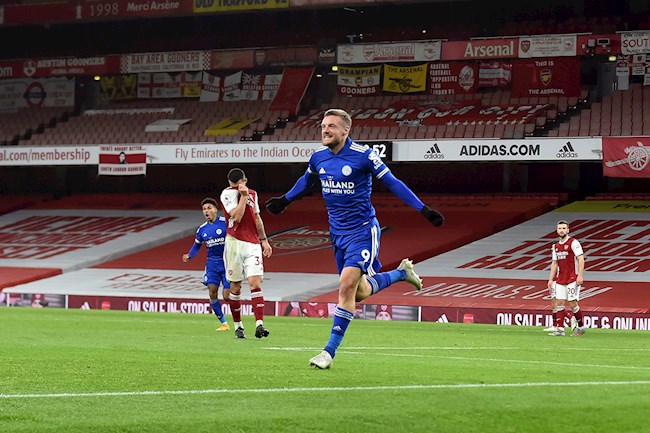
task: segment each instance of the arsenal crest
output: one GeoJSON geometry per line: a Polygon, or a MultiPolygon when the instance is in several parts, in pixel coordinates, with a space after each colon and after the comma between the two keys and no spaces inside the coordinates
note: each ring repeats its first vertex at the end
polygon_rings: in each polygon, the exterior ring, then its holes
{"type": "Polygon", "coordinates": [[[363,48],[363,53],[365,60],[370,61],[374,60],[375,54],[375,45],[365,45],[363,48]]]}
{"type": "Polygon", "coordinates": [[[31,60],[29,60],[24,63],[23,70],[26,76],[30,77],[33,76],[36,72],[36,62],[31,60]]]}
{"type": "Polygon", "coordinates": [[[293,228],[272,236],[272,243],[276,256],[303,253],[330,248],[331,246],[328,230],[313,230],[308,226],[302,226],[293,228]]]}

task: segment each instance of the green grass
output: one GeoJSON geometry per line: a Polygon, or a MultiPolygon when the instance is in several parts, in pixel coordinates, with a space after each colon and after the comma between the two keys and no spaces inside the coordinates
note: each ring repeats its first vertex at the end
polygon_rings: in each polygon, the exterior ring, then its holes
{"type": "Polygon", "coordinates": [[[643,331],[590,330],[581,338],[548,337],[538,328],[525,327],[404,322],[353,321],[331,370],[309,369],[307,360],[321,350],[329,335],[331,319],[266,318],[271,337],[261,340],[253,339],[253,318],[245,317],[249,339],[236,341],[232,333],[215,333],[216,319],[212,316],[133,312],[0,308],[0,432],[335,432],[550,432],[554,431],[607,432],[648,432],[647,413],[650,403],[650,334],[643,331]]]}

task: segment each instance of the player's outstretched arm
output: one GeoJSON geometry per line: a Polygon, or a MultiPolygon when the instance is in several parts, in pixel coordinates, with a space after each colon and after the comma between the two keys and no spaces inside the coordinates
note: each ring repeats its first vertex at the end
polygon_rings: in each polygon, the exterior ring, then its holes
{"type": "Polygon", "coordinates": [[[265,202],[265,206],[268,211],[273,215],[277,215],[281,213],[288,207],[291,202],[287,199],[285,195],[281,195],[283,196],[270,198],[265,202]]]}
{"type": "Polygon", "coordinates": [[[183,262],[187,262],[193,258],[198,252],[200,248],[201,244],[197,240],[193,245],[189,252],[185,254],[183,254],[182,259],[183,262]]]}
{"type": "Polygon", "coordinates": [[[428,221],[436,227],[440,227],[445,221],[444,217],[441,213],[434,209],[433,209],[426,205],[424,205],[420,212],[428,221]]]}
{"type": "Polygon", "coordinates": [[[266,201],[265,204],[266,209],[273,215],[277,215],[283,212],[289,205],[293,201],[302,198],[304,195],[313,185],[317,176],[313,175],[308,169],[303,176],[299,178],[290,191],[279,197],[274,197],[266,201]]]}

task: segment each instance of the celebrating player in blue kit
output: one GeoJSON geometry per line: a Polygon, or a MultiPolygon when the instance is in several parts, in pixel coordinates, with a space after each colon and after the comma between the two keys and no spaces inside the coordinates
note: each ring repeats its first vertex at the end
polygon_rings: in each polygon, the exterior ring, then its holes
{"type": "Polygon", "coordinates": [[[196,231],[195,241],[190,251],[182,256],[182,261],[187,262],[196,256],[202,244],[205,244],[207,248],[207,260],[205,271],[203,284],[208,287],[211,307],[221,324],[217,331],[228,331],[230,328],[222,311],[221,304],[218,298],[218,290],[220,285],[223,284],[223,297],[226,302],[228,299],[228,292],[230,288],[230,284],[225,275],[224,256],[224,252],[226,232],[226,221],[224,217],[218,215],[218,209],[216,200],[212,198],[205,198],[201,203],[203,213],[206,220],[196,231]]]}
{"type": "Polygon", "coordinates": [[[371,199],[373,175],[407,204],[417,210],[436,227],[441,226],[445,219],[439,212],[427,206],[401,181],[395,177],[374,150],[364,145],[357,144],[348,137],[352,122],[349,113],[339,109],[326,110],[321,126],[323,147],[317,149],[311,157],[306,172],[285,195],[269,199],[266,203],[267,210],[273,214],[280,214],[294,200],[301,197],[312,185],[320,180],[323,197],[328,211],[330,227],[330,236],[340,277],[339,298],[328,343],[320,354],[310,359],[310,364],[321,369],[329,368],[349,324],[353,317],[357,301],[361,301],[398,281],[405,281],[411,284],[419,291],[422,287],[422,280],[415,272],[411,260],[403,259],[397,269],[388,272],[378,273],[381,267],[378,257],[381,231],[371,199]]]}

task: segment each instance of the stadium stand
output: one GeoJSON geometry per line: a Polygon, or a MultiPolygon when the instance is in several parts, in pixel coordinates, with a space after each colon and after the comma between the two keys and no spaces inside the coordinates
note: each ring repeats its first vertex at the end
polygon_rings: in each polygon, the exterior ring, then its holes
{"type": "Polygon", "coordinates": [[[95,110],[98,114],[93,114],[89,111],[69,118],[67,122],[60,123],[40,134],[33,135],[30,140],[25,140],[20,144],[35,144],[39,145],[58,144],[87,144],[185,142],[217,141],[226,142],[235,140],[233,136],[208,137],[203,132],[212,125],[224,119],[235,117],[249,118],[262,121],[268,118],[263,105],[242,101],[225,104],[202,104],[196,101],[180,100],[154,100],[152,101],[139,101],[99,106],[95,110]],[[146,125],[160,119],[190,119],[189,123],[181,126],[179,132],[145,132],[146,125]],[[143,113],[137,110],[151,110],[143,113]]]}
{"type": "MultiPolygon", "coordinates": [[[[316,140],[320,138],[318,131],[306,131],[295,124],[322,111],[314,108],[305,115],[296,117],[289,121],[289,113],[268,111],[265,101],[241,101],[222,103],[203,103],[189,99],[166,99],[111,103],[103,103],[86,112],[71,114],[65,109],[24,109],[19,112],[0,115],[5,144],[33,145],[208,142],[226,143],[240,141],[293,141],[316,140]],[[208,136],[203,133],[211,126],[228,118],[249,118],[254,120],[237,134],[208,136]],[[190,119],[179,131],[157,132],[145,132],[145,126],[158,119],[190,119]],[[138,113],[137,110],[153,110],[147,113],[138,113]]],[[[374,108],[385,109],[399,101],[463,101],[478,100],[482,105],[546,104],[547,108],[539,111],[537,116],[523,124],[509,125],[457,125],[401,126],[355,129],[355,138],[362,140],[391,139],[470,138],[521,138],[541,135],[562,136],[610,135],[611,123],[617,126],[611,135],[631,135],[633,131],[643,131],[642,90],[637,86],[628,91],[617,91],[601,103],[594,103],[592,109],[581,109],[579,119],[573,116],[580,104],[577,98],[558,97],[550,98],[510,98],[508,90],[485,91],[451,99],[431,97],[425,95],[354,98],[331,94],[332,102],[321,107],[336,106],[350,111],[374,108]],[[630,105],[624,115],[632,118],[634,127],[623,129],[615,111],[611,122],[596,119],[596,113],[605,116],[611,114],[612,102],[620,120],[622,103],[630,105]],[[632,105],[631,92],[636,95],[632,105]],[[568,119],[556,124],[558,118],[568,119]],[[603,128],[596,129],[602,122],[603,128]]]]}
{"type": "Polygon", "coordinates": [[[28,140],[32,137],[43,133],[46,129],[55,127],[60,122],[65,122],[70,114],[68,110],[64,108],[34,107],[36,108],[26,108],[20,109],[14,112],[0,112],[0,145],[19,145],[21,140],[28,140]]]}

